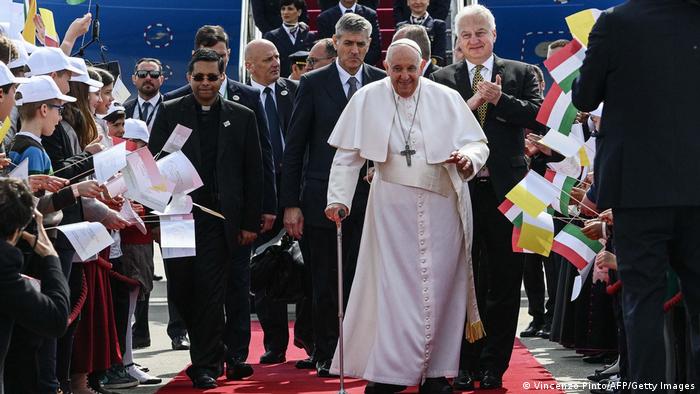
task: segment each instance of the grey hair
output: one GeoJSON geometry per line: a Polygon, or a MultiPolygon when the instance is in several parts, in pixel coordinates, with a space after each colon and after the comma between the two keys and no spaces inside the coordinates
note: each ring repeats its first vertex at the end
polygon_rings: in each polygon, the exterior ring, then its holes
{"type": "Polygon", "coordinates": [[[495,18],[489,9],[482,5],[476,4],[474,5],[470,5],[465,7],[459,12],[455,18],[455,26],[459,26],[462,20],[466,18],[475,17],[479,17],[483,19],[488,23],[489,27],[492,31],[496,30],[495,18]]]}
{"type": "Polygon", "coordinates": [[[361,16],[355,13],[346,13],[339,19],[335,26],[335,35],[340,36],[349,33],[366,33],[369,38],[372,33],[372,25],[368,20],[361,16]]]}
{"type": "Polygon", "coordinates": [[[429,61],[431,58],[431,46],[429,37],[427,31],[423,25],[404,24],[399,27],[392,40],[395,41],[400,38],[406,38],[412,40],[417,43],[421,50],[422,58],[429,61]]]}

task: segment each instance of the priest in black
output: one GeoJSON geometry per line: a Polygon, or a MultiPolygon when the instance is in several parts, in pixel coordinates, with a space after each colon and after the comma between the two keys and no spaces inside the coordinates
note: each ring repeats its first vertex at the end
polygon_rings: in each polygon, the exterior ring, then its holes
{"type": "Polygon", "coordinates": [[[183,318],[190,336],[192,365],[186,370],[196,388],[216,388],[216,378],[223,373],[225,347],[223,342],[224,326],[224,303],[228,270],[238,250],[252,244],[260,228],[263,194],[263,167],[255,114],[245,107],[223,98],[217,93],[224,79],[224,60],[213,50],[205,48],[196,50],[189,63],[187,77],[192,93],[181,98],[165,102],[158,113],[149,141],[149,147],[154,154],[160,151],[177,124],[191,128],[193,132],[181,150],[194,165],[205,185],[191,193],[194,202],[221,213],[226,219],[221,219],[197,209],[193,212],[195,222],[196,256],[164,260],[169,269],[175,305],[183,318]]]}

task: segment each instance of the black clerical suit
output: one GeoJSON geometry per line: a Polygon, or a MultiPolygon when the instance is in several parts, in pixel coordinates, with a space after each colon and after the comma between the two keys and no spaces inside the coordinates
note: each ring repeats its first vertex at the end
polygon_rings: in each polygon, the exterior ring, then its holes
{"type": "Polygon", "coordinates": [[[68,283],[61,268],[59,259],[55,256],[48,256],[40,259],[38,266],[41,276],[36,278],[41,280],[41,293],[34,290],[27,280],[22,278],[20,274],[23,263],[23,257],[21,251],[4,240],[0,240],[0,298],[3,302],[3,307],[0,313],[0,394],[5,393],[3,379],[5,362],[15,322],[39,337],[57,337],[63,334],[66,329],[68,315],[70,311],[68,283]]]}
{"type": "MultiPolygon", "coordinates": [[[[251,1],[253,16],[257,28],[264,34],[278,27],[282,24],[280,0],[253,0],[251,1]]],[[[299,19],[302,22],[308,23],[308,14],[304,9],[299,19]]]]}
{"type": "MultiPolygon", "coordinates": [[[[489,103],[483,128],[488,141],[490,154],[485,166],[490,173],[489,177],[474,178],[470,183],[474,220],[474,244],[485,247],[485,254],[474,256],[477,293],[481,315],[488,336],[476,344],[465,346],[460,369],[484,369],[499,378],[507,369],[512,351],[520,305],[520,292],[524,259],[522,254],[514,253],[511,247],[512,225],[497,209],[508,191],[526,175],[528,169],[524,153],[524,128],[539,130],[544,128],[534,120],[542,101],[537,81],[532,66],[520,62],[494,57],[491,82],[500,74],[502,82],[502,95],[496,106],[489,103]]],[[[466,102],[473,94],[471,80],[466,60],[444,68],[432,74],[430,78],[458,91],[466,102]]]]}
{"type": "MultiPolygon", "coordinates": [[[[426,11],[433,17],[445,21],[450,10],[450,0],[431,0],[426,11]]],[[[407,4],[407,0],[393,0],[393,14],[395,23],[397,23],[408,20],[411,15],[411,11],[407,4]]]]}
{"type": "Polygon", "coordinates": [[[413,24],[423,26],[427,31],[431,46],[431,55],[432,59],[437,65],[442,66],[446,65],[446,46],[447,42],[446,29],[446,24],[444,20],[433,18],[433,16],[428,13],[427,17],[426,17],[418,23],[410,18],[405,21],[398,22],[396,26],[397,31],[402,26],[408,24],[413,24]]]}
{"type": "Polygon", "coordinates": [[[178,99],[164,102],[156,117],[149,141],[149,148],[154,154],[160,151],[177,123],[194,130],[181,150],[194,165],[205,185],[191,193],[194,202],[219,212],[227,218],[223,220],[197,209],[194,212],[197,256],[166,260],[173,288],[173,300],[186,324],[190,336],[192,365],[187,372],[191,378],[203,373],[216,378],[222,373],[224,357],[224,304],[228,271],[238,250],[243,248],[237,240],[240,230],[255,232],[259,230],[263,196],[263,167],[255,113],[236,103],[219,98],[209,111],[205,111],[190,94],[178,99]]]}
{"type": "Polygon", "coordinates": [[[588,49],[578,78],[573,87],[573,103],[581,111],[591,111],[604,101],[603,115],[597,138],[598,148],[594,165],[598,210],[613,208],[615,223],[615,238],[619,273],[623,286],[623,309],[629,353],[630,382],[665,382],[664,344],[662,308],[666,293],[665,274],[670,265],[678,275],[690,324],[691,343],[689,350],[694,353],[696,376],[700,376],[700,289],[697,285],[700,281],[700,230],[697,225],[700,218],[700,187],[695,179],[700,171],[697,114],[700,74],[692,71],[700,68],[700,4],[681,0],[638,0],[627,2],[602,14],[590,34],[588,49]],[[660,52],[649,48],[664,48],[660,52]]]}
{"type": "MultiPolygon", "coordinates": [[[[228,362],[247,360],[251,335],[250,326],[250,268],[249,263],[251,246],[245,246],[236,249],[233,263],[229,265],[229,278],[226,299],[226,326],[224,339],[227,350],[227,358],[228,362]]],[[[277,203],[273,152],[265,112],[258,90],[226,77],[227,86],[225,99],[241,104],[254,112],[258,129],[262,154],[264,187],[262,213],[274,215],[277,211],[277,203]]],[[[165,101],[191,93],[190,85],[186,85],[176,90],[168,93],[164,97],[165,101]]]]}
{"type": "MultiPolygon", "coordinates": [[[[369,49],[364,60],[366,64],[377,65],[381,57],[381,51],[380,30],[376,11],[360,4],[355,4],[355,13],[363,17],[369,21],[372,26],[371,41],[369,49]]],[[[317,17],[318,39],[332,37],[335,33],[335,25],[342,16],[342,11],[336,2],[336,6],[330,8],[324,11],[317,17]]]]}
{"type": "MultiPolygon", "coordinates": [[[[336,225],[327,219],[324,214],[330,170],[336,149],[330,146],[327,141],[340,115],[347,104],[347,98],[341,82],[337,64],[333,63],[302,76],[286,141],[280,196],[280,206],[284,208],[300,207],[304,216],[304,236],[308,244],[312,276],[315,358],[321,362],[327,362],[332,358],[338,339],[337,304],[336,225]]],[[[343,242],[345,291],[346,301],[354,274],[369,189],[368,183],[360,175],[350,215],[343,223],[343,242]]],[[[363,86],[386,77],[383,71],[366,64],[362,67],[363,86]]]]}
{"type": "Polygon", "coordinates": [[[294,53],[300,51],[308,51],[314,43],[311,40],[314,36],[309,34],[309,30],[308,26],[303,26],[299,25],[294,43],[285,28],[281,26],[264,34],[263,38],[272,42],[278,50],[280,58],[280,75],[289,75],[291,72],[291,66],[293,63],[289,56],[294,53]]]}

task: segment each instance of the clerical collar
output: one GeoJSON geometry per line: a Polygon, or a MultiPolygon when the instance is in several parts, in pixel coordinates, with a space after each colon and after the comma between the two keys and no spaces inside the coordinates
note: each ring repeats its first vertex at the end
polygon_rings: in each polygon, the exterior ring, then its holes
{"type": "Polygon", "coordinates": [[[161,100],[161,95],[159,91],[156,95],[151,98],[147,100],[143,99],[139,94],[137,97],[139,107],[142,107],[145,102],[147,102],[151,104],[151,108],[155,108],[161,100]]]}
{"type": "Polygon", "coordinates": [[[213,110],[219,109],[221,101],[217,98],[213,104],[205,106],[206,105],[201,105],[200,103],[196,102],[195,103],[196,108],[198,112],[203,113],[207,113],[213,110]]]}
{"type": "Polygon", "coordinates": [[[363,70],[364,64],[359,68],[355,75],[350,74],[343,68],[339,64],[338,60],[336,60],[335,63],[338,70],[341,82],[344,87],[348,82],[351,77],[355,77],[358,82],[360,87],[363,86],[363,70]]]}
{"type": "MultiPolygon", "coordinates": [[[[482,65],[485,69],[489,71],[493,71],[494,59],[494,55],[492,54],[482,65]]],[[[466,64],[468,65],[468,69],[470,73],[471,73],[473,69],[478,65],[473,63],[472,63],[465,59],[466,64]]]]}
{"type": "Polygon", "coordinates": [[[343,2],[339,2],[339,4],[338,4],[341,10],[342,14],[345,14],[347,10],[351,10],[354,13],[356,13],[357,2],[354,3],[352,7],[348,8],[345,7],[342,3],[343,2]]]}

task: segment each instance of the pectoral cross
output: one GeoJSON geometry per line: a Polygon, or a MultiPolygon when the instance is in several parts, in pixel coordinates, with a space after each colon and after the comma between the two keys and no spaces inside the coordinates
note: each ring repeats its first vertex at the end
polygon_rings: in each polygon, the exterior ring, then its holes
{"type": "Polygon", "coordinates": [[[406,157],[406,161],[408,166],[410,167],[411,165],[411,156],[417,152],[415,150],[411,150],[409,145],[407,143],[405,146],[405,150],[401,151],[400,154],[406,157]]]}

